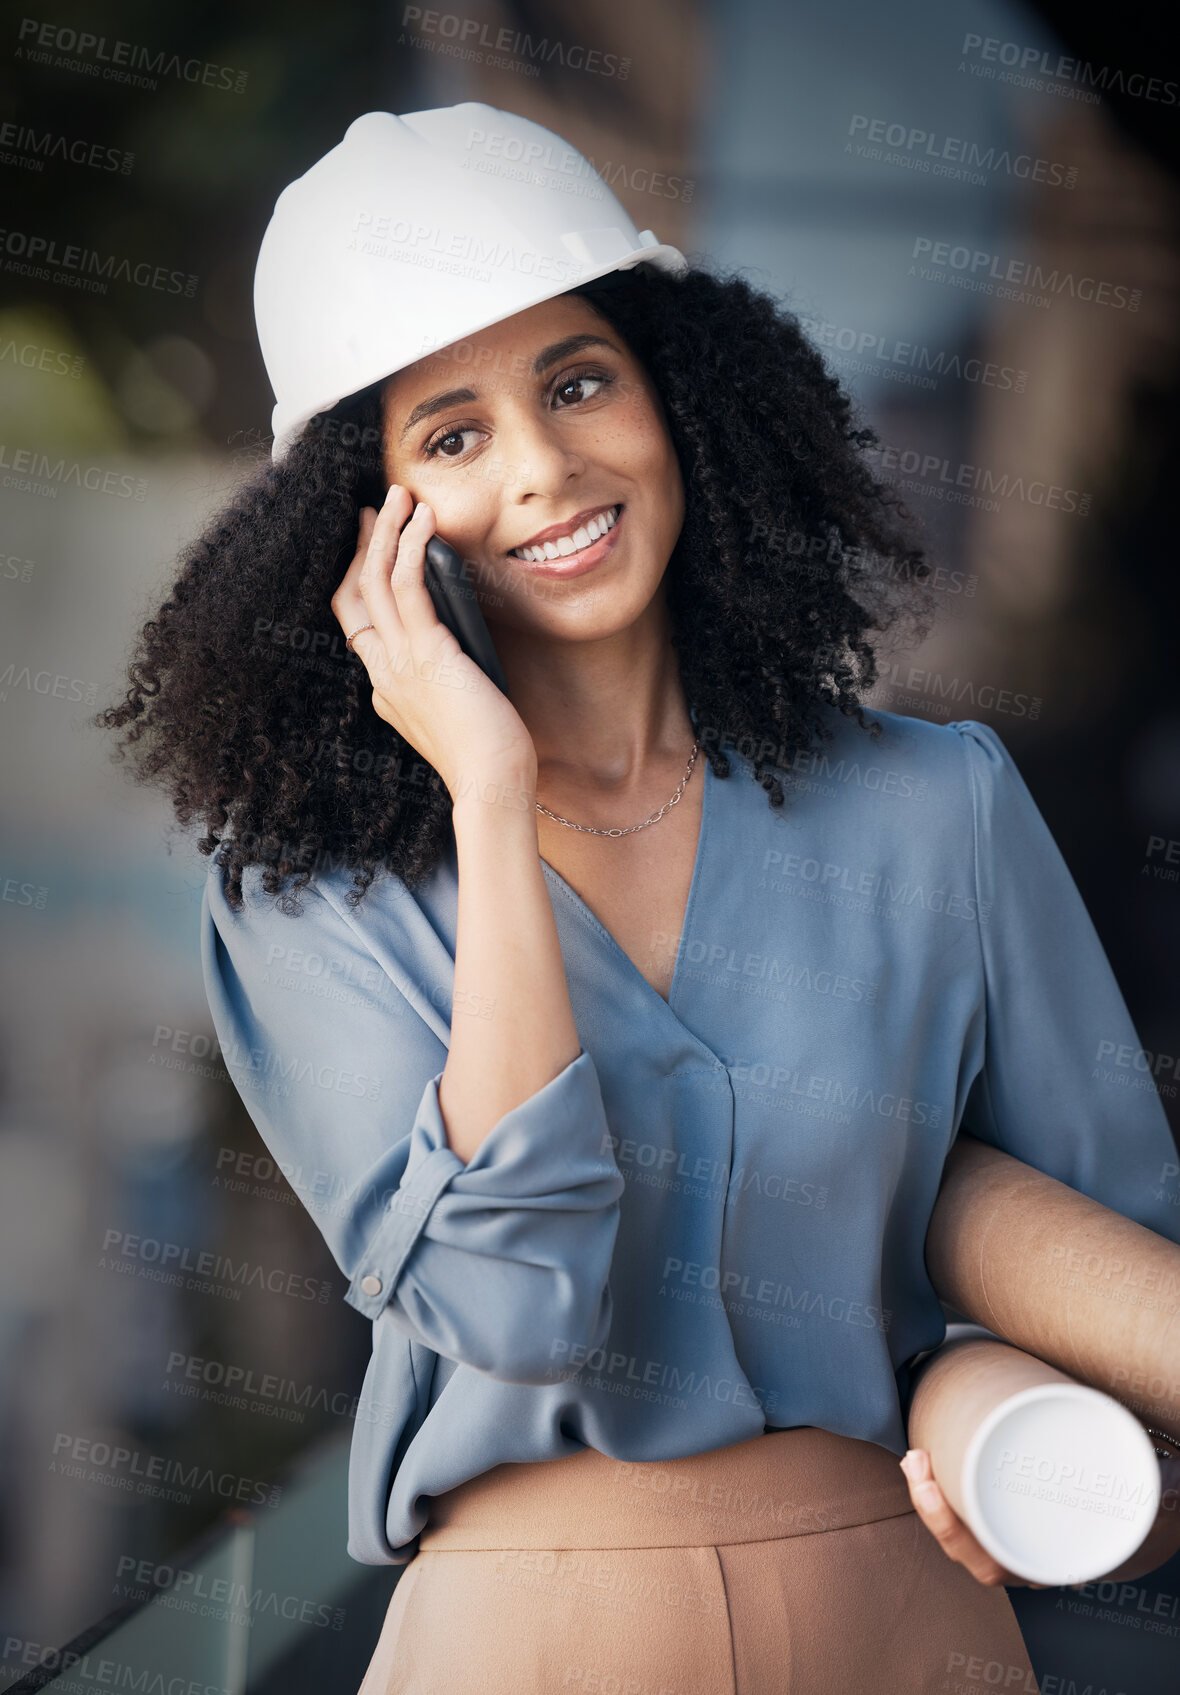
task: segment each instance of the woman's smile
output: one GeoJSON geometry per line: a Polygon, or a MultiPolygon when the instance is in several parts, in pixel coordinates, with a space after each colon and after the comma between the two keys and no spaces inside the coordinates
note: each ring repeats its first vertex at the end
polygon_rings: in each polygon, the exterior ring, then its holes
{"type": "Polygon", "coordinates": [[[593,569],[611,552],[617,543],[624,510],[622,503],[598,509],[588,521],[570,520],[572,526],[554,537],[542,531],[545,541],[509,550],[508,557],[518,562],[533,574],[557,578],[575,577],[593,569]]]}

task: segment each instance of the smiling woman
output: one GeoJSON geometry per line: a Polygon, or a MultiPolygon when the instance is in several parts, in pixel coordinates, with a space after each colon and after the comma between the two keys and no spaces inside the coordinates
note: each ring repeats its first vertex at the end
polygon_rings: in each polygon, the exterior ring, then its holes
{"type": "Polygon", "coordinates": [[[571,290],[365,388],[311,419],[280,460],[249,481],[187,551],[174,592],[141,634],[125,701],[100,719],[126,733],[143,778],[170,786],[181,823],[205,822],[202,852],[219,848],[231,902],[239,899],[244,868],[259,865],[268,892],[305,887],[315,866],[349,864],[361,892],[382,868],[412,883],[431,873],[451,834],[451,800],[437,765],[372,708],[342,637],[369,620],[363,610],[342,633],[329,605],[358,546],[366,509],[381,510],[391,483],[432,510],[436,529],[466,560],[509,679],[527,657],[531,631],[560,642],[567,672],[556,693],[532,667],[541,721],[531,727],[551,809],[593,822],[627,824],[674,789],[698,723],[703,755],[725,776],[722,736],[751,751],[771,805],[781,804],[783,776],[821,737],[826,703],[865,721],[859,702],[878,672],[870,635],[900,626],[921,630],[930,605],[920,553],[898,518],[896,495],[874,476],[865,451],[873,440],[789,313],[739,278],[719,278],[698,267],[677,277],[641,266],[571,290]],[[661,768],[636,771],[637,750],[600,731],[591,764],[566,755],[599,718],[580,711],[568,664],[594,663],[609,631],[617,652],[662,631],[686,700],[651,750],[661,768]],[[618,541],[568,586],[511,550],[616,504],[618,541]],[[581,347],[532,372],[551,342],[577,334],[581,347]]]}
{"type": "Polygon", "coordinates": [[[561,184],[470,173],[475,138],[564,147],[526,119],[474,106],[405,117],[370,113],[278,203],[271,230],[304,217],[285,276],[267,231],[260,333],[277,395],[274,459],[189,548],[170,598],[142,631],[126,700],[103,715],[212,855],[202,914],[203,969],[218,1038],[259,1132],[282,1169],[332,1173],[331,1196],[302,1195],[374,1336],[351,1447],[349,1551],[360,1561],[405,1565],[362,1694],[476,1687],[501,1695],[593,1686],[757,1695],[932,1691],[972,1658],[1033,1677],[1009,1600],[955,1545],[947,1559],[901,1474],[910,1365],[946,1333],[922,1251],[942,1169],[963,1128],[1168,1236],[1178,1228],[1151,1179],[1173,1146],[1157,1097],[1093,1088],[1088,1057],[1098,1041],[1140,1045],[1092,925],[1043,820],[996,732],[972,720],[936,725],[860,706],[877,673],[872,636],[928,614],[924,565],[844,395],[787,311],[739,278],[715,276],[639,234],[604,185],[592,229],[571,232],[561,184]],[[502,216],[506,274],[474,287],[355,240],[388,185],[459,226],[439,234],[444,253],[502,216]],[[499,689],[435,612],[425,571],[434,536],[458,553],[508,681],[499,689]],[[293,944],[313,948],[361,988],[337,1003],[270,967],[293,944]],[[326,1063],[372,1080],[363,1100],[328,1096],[309,1079],[326,1063]]]}

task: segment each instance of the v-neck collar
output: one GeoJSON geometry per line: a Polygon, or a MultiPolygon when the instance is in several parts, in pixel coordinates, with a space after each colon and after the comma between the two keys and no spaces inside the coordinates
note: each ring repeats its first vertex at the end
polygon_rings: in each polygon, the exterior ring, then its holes
{"type": "Polygon", "coordinates": [[[690,924],[702,878],[703,865],[709,848],[710,826],[713,808],[715,778],[707,756],[704,760],[704,785],[697,846],[680,935],[677,941],[677,954],[667,999],[657,991],[612,934],[571,885],[541,856],[543,871],[563,892],[587,925],[600,936],[651,998],[675,1016],[675,1003],[684,955],[683,943],[689,932],[690,924]]]}

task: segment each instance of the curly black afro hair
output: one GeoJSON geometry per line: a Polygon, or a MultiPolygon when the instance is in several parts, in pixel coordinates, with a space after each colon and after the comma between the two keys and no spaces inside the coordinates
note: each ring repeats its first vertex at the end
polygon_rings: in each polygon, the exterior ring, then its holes
{"type": "MultiPolygon", "coordinates": [[[[859,701],[879,675],[869,635],[911,620],[919,637],[931,610],[927,567],[912,518],[866,462],[877,442],[788,311],[741,278],[692,269],[674,276],[643,264],[576,289],[625,338],[661,397],[684,482],[686,517],[667,569],[666,588],[682,684],[703,751],[719,778],[731,773],[723,741],[751,760],[772,806],[782,806],[792,759],[827,736],[832,708],[876,734],[859,701]]],[[[450,839],[452,802],[440,775],[374,710],[367,670],[346,648],[329,603],[355,552],[360,508],[384,499],[380,382],[314,418],[278,465],[266,460],[183,554],[171,595],[139,633],[124,699],[95,715],[94,724],[124,731],[115,759],[133,753],[136,780],[168,789],[181,827],[202,821],[201,852],[215,853],[229,903],[240,908],[243,869],[260,864],[264,890],[280,896],[289,876],[295,892],[325,865],[355,868],[350,901],[358,902],[382,867],[412,885],[430,875],[450,839]]]]}

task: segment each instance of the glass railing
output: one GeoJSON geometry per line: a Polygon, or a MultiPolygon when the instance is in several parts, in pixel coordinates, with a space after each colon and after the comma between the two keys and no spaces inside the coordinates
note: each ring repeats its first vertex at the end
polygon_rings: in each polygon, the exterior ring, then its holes
{"type": "Polygon", "coordinates": [[[348,1434],[312,1447],[285,1479],[281,1502],[259,1515],[235,1507],[189,1549],[155,1572],[162,1579],[148,1595],[100,1621],[6,1688],[6,1695],[127,1690],[144,1695],[323,1695],[327,1690],[349,1695],[360,1686],[401,1567],[363,1567],[346,1554],[348,1434]]]}

